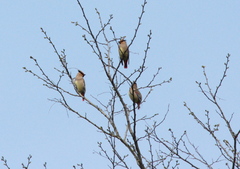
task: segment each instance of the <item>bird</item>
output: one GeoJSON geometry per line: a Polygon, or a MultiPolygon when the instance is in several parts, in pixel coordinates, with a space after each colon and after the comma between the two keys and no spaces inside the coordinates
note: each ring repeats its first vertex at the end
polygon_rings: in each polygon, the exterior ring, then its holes
{"type": "Polygon", "coordinates": [[[122,39],[119,41],[118,52],[119,50],[120,61],[122,64],[122,66],[124,61],[124,68],[127,68],[127,66],[129,58],[129,50],[127,45],[126,40],[122,39]]]}
{"type": "MultiPolygon", "coordinates": [[[[85,95],[86,89],[84,78],[83,78],[85,75],[82,71],[78,70],[78,72],[76,76],[73,80],[74,86],[75,86],[75,90],[83,96],[85,95]]],[[[83,102],[84,101],[84,97],[82,97],[83,102]]]]}
{"type": "Polygon", "coordinates": [[[135,82],[133,82],[129,90],[129,96],[131,100],[135,103],[137,103],[138,107],[138,109],[140,109],[140,105],[142,100],[142,96],[137,87],[137,83],[135,82]]]}

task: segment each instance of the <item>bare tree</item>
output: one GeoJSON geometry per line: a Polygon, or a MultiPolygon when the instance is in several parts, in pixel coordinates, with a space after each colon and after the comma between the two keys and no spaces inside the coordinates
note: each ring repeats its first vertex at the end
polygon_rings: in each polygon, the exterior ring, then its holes
{"type": "MultiPolygon", "coordinates": [[[[227,73],[230,55],[227,55],[227,59],[223,75],[218,85],[214,91],[208,83],[208,78],[203,65],[203,73],[207,90],[205,90],[201,83],[197,82],[198,86],[203,94],[217,109],[215,113],[222,119],[231,135],[231,140],[228,139],[220,140],[219,135],[219,124],[212,124],[210,116],[213,114],[206,110],[206,119],[200,119],[196,112],[195,114],[185,102],[184,105],[190,113],[193,118],[210,136],[215,142],[219,152],[218,158],[210,161],[199,151],[197,146],[190,140],[187,131],[183,131],[178,139],[173,130],[169,129],[170,140],[159,136],[159,128],[166,118],[170,110],[170,106],[166,107],[166,113],[160,118],[158,112],[152,115],[139,115],[135,104],[128,106],[123,96],[127,94],[125,91],[121,91],[121,87],[125,85],[131,85],[141,79],[144,72],[147,68],[146,62],[153,32],[149,31],[144,53],[141,64],[131,73],[127,74],[120,70],[121,62],[114,63],[111,54],[111,46],[118,45],[118,41],[125,36],[117,37],[111,22],[113,18],[112,14],[105,23],[99,11],[96,8],[96,13],[99,19],[99,31],[94,33],[92,29],[94,27],[90,23],[81,2],[77,0],[78,5],[86,24],[85,27],[77,22],[71,22],[75,25],[81,28],[84,32],[83,39],[89,46],[101,64],[104,74],[107,78],[110,96],[108,99],[108,104],[104,104],[102,101],[95,97],[88,98],[76,92],[72,92],[64,88],[62,84],[70,81],[73,90],[75,87],[69,67],[68,58],[64,50],[58,51],[54,43],[45,30],[41,28],[44,37],[51,45],[59,61],[60,67],[55,69],[60,76],[56,82],[45,72],[43,68],[34,57],[30,57],[42,74],[38,74],[24,67],[25,71],[35,76],[43,82],[45,86],[59,94],[59,98],[49,99],[52,101],[61,105],[94,127],[105,136],[107,145],[109,146],[108,150],[104,146],[102,142],[98,142],[99,149],[98,154],[109,161],[108,167],[113,169],[118,168],[133,168],[127,159],[135,159],[136,164],[139,168],[144,169],[149,168],[154,169],[161,166],[164,168],[179,168],[184,162],[187,166],[198,169],[203,166],[207,168],[213,168],[216,163],[226,162],[227,168],[240,168],[239,136],[240,130],[234,132],[231,125],[231,121],[233,114],[229,117],[226,116],[217,100],[217,94],[222,85],[227,73]],[[93,107],[101,116],[106,121],[94,121],[93,119],[73,108],[72,104],[68,99],[69,96],[79,100],[83,97],[86,101],[84,105],[93,107]],[[125,124],[117,124],[119,118],[125,118],[125,124]],[[147,152],[145,147],[140,145],[144,142],[148,144],[147,152]],[[123,146],[126,150],[126,154],[120,151],[123,146]],[[144,122],[144,126],[138,127],[144,122]]],[[[152,79],[143,86],[139,87],[139,90],[147,90],[146,96],[142,99],[142,103],[146,102],[154,88],[161,86],[172,81],[171,77],[166,80],[159,81],[155,79],[160,73],[162,68],[160,67],[152,75],[152,79]]],[[[136,38],[145,12],[145,8],[148,0],[144,0],[141,9],[137,24],[129,43],[128,48],[130,49],[136,38]]],[[[23,168],[28,168],[32,156],[29,156],[27,166],[23,165],[23,168]]],[[[78,164],[77,166],[73,166],[73,168],[83,168],[83,164],[78,164]]],[[[9,169],[7,161],[2,157],[5,166],[9,169]]],[[[44,163],[45,169],[47,164],[44,163]]]]}
{"type": "MultiPolygon", "coordinates": [[[[39,64],[35,58],[31,57],[41,72],[41,76],[25,68],[26,71],[32,74],[44,82],[44,85],[50,89],[54,90],[59,93],[60,98],[56,99],[51,99],[52,101],[60,104],[95,127],[104,134],[113,152],[112,156],[109,155],[109,152],[105,151],[100,141],[99,146],[101,151],[101,155],[107,158],[111,164],[110,168],[115,168],[119,166],[126,168],[131,168],[124,160],[130,155],[134,157],[138,166],[143,169],[147,167],[143,160],[147,158],[142,153],[139,144],[140,141],[147,137],[147,135],[139,136],[137,134],[137,124],[142,121],[151,120],[158,114],[151,116],[144,115],[141,117],[137,117],[137,112],[134,102],[132,106],[128,106],[123,98],[123,96],[127,93],[120,90],[121,86],[131,84],[141,78],[142,73],[146,70],[145,61],[146,61],[152,34],[150,30],[148,35],[148,39],[145,50],[145,54],[142,60],[142,64],[129,75],[124,74],[119,68],[121,64],[120,60],[116,65],[110,55],[112,44],[118,44],[118,41],[125,37],[116,37],[115,33],[110,23],[113,18],[112,14],[106,23],[104,23],[99,12],[96,8],[96,14],[98,15],[100,23],[99,31],[95,34],[94,34],[81,2],[77,0],[79,6],[87,26],[85,28],[77,22],[71,22],[82,29],[85,33],[83,36],[84,41],[89,45],[93,52],[102,64],[102,67],[108,80],[110,85],[109,87],[111,95],[108,105],[104,105],[98,98],[89,99],[77,93],[72,93],[64,89],[61,85],[64,78],[67,77],[69,81],[73,82],[73,78],[70,72],[65,51],[65,50],[59,52],[51,39],[42,27],[41,30],[48,41],[52,46],[59,60],[61,67],[60,69],[55,68],[59,74],[59,78],[57,82],[54,82],[47,74],[39,64]],[[108,121],[105,125],[100,122],[96,122],[85,115],[72,108],[71,103],[70,104],[66,98],[66,94],[75,97],[84,97],[86,103],[93,107],[108,121]],[[116,144],[122,144],[127,148],[130,154],[121,155],[118,150],[116,144]],[[126,124],[120,125],[115,122],[119,119],[123,117],[118,114],[123,114],[125,118],[126,124]],[[106,31],[110,31],[112,33],[112,37],[108,37],[106,31]],[[120,103],[122,108],[119,110],[115,107],[120,103]],[[101,41],[101,36],[104,36],[104,42],[101,41]],[[107,51],[101,51],[103,46],[107,51]],[[93,100],[98,101],[96,105],[93,100]],[[125,126],[125,130],[121,129],[125,126]]],[[[155,79],[161,70],[160,66],[153,75],[152,80],[138,89],[144,90],[142,89],[148,90],[148,94],[143,98],[142,102],[146,101],[153,88],[163,85],[163,84],[171,82],[171,78],[155,83],[155,79]]],[[[129,49],[134,42],[141,24],[142,18],[144,14],[147,1],[144,0],[136,28],[130,41],[128,47],[129,49]]],[[[74,89],[74,85],[72,82],[72,86],[74,89]]]]}

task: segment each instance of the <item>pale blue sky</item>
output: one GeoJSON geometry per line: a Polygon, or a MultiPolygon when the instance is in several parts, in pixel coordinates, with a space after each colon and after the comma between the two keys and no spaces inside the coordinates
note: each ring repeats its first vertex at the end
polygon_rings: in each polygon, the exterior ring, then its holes
{"type": "MultiPolygon", "coordinates": [[[[25,73],[22,67],[26,67],[39,73],[29,56],[34,56],[53,79],[57,79],[56,74],[52,67],[59,67],[55,53],[40,30],[42,26],[53,41],[59,51],[65,48],[70,67],[80,69],[86,73],[87,92],[86,97],[94,101],[91,95],[107,102],[107,95],[98,95],[108,90],[107,78],[103,76],[102,68],[96,57],[82,39],[83,31],[79,28],[74,26],[70,21],[77,21],[84,26],[85,24],[76,1],[60,1],[55,0],[41,1],[7,1],[1,0],[0,11],[1,18],[0,23],[0,73],[2,80],[0,87],[0,103],[1,107],[0,130],[0,156],[6,157],[11,168],[20,168],[22,162],[26,163],[29,153],[33,156],[31,168],[43,168],[42,163],[47,162],[49,169],[64,169],[69,168],[78,163],[83,163],[86,168],[107,168],[108,161],[92,152],[99,150],[97,144],[98,140],[104,142],[104,137],[91,126],[71,113],[67,113],[63,107],[47,100],[49,98],[58,98],[58,94],[43,86],[41,81],[29,74],[25,73]]],[[[145,49],[148,35],[150,28],[153,34],[148,57],[146,64],[148,68],[138,82],[139,87],[144,86],[158,67],[163,67],[157,79],[158,83],[173,77],[171,83],[155,89],[153,93],[141,107],[138,113],[143,114],[150,114],[159,113],[161,118],[166,111],[168,103],[170,106],[169,116],[163,125],[161,135],[169,137],[168,128],[172,128],[178,136],[185,130],[189,131],[190,137],[211,160],[211,151],[208,136],[192,118],[183,106],[185,100],[195,113],[204,115],[204,110],[208,109],[214,112],[215,108],[207,101],[199,91],[195,82],[204,80],[201,66],[205,65],[209,75],[210,83],[213,87],[217,85],[224,69],[225,56],[230,53],[230,68],[219,94],[223,108],[229,118],[231,113],[235,113],[236,119],[240,118],[239,90],[240,76],[240,21],[240,1],[226,1],[222,0],[204,1],[183,0],[185,1],[149,1],[146,7],[146,12],[143,17],[142,24],[135,42],[130,49],[130,64],[128,70],[122,70],[129,74],[140,65],[145,49]]],[[[99,29],[98,17],[95,12],[96,7],[101,14],[104,21],[108,19],[109,14],[113,14],[112,26],[115,31],[117,37],[127,36],[126,40],[131,39],[140,14],[142,1],[131,2],[126,0],[118,1],[103,0],[105,1],[91,0],[82,2],[89,20],[95,31],[99,29]]],[[[81,112],[86,113],[95,120],[99,119],[98,112],[80,100],[72,99],[73,106],[81,112]]],[[[116,64],[118,60],[117,46],[113,43],[111,54],[116,64]]],[[[73,92],[70,82],[65,82],[64,86],[73,92]]],[[[239,122],[233,120],[235,130],[240,128],[239,122]]],[[[73,77],[76,73],[76,69],[71,69],[73,77]]],[[[130,99],[126,96],[127,103],[131,104],[130,99]]],[[[141,91],[144,96],[148,91],[141,91]]],[[[5,168],[0,162],[0,169],[5,168]]],[[[123,90],[128,90],[128,84],[123,90]]],[[[218,123],[218,119],[213,119],[218,123]]]]}

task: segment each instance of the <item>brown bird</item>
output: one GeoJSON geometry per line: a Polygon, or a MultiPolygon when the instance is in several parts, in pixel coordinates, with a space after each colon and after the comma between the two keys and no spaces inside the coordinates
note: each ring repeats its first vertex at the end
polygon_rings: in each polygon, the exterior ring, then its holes
{"type": "MultiPolygon", "coordinates": [[[[85,95],[86,89],[84,78],[83,78],[85,75],[82,71],[78,70],[78,72],[76,76],[73,80],[74,86],[75,84],[75,90],[83,96],[85,95]]],[[[81,99],[84,101],[84,98],[81,99]]]]}
{"type": "Polygon", "coordinates": [[[119,41],[119,45],[118,49],[121,62],[123,64],[124,61],[124,68],[127,68],[127,66],[129,58],[129,50],[127,45],[126,40],[123,39],[119,41]]]}
{"type": "Polygon", "coordinates": [[[129,91],[129,96],[130,98],[133,102],[138,104],[138,109],[140,109],[140,105],[142,100],[142,96],[137,87],[137,85],[135,81],[130,88],[129,91]]]}

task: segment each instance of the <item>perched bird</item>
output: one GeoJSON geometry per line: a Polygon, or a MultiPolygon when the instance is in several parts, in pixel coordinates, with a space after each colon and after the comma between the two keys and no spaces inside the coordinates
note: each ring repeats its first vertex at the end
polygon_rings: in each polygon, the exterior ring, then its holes
{"type": "MultiPolygon", "coordinates": [[[[85,82],[83,78],[85,75],[82,71],[78,70],[78,72],[76,76],[73,81],[73,82],[75,86],[75,90],[76,88],[77,93],[79,93],[83,96],[85,95],[86,89],[85,82]]],[[[84,101],[84,98],[81,99],[84,101]]]]}
{"type": "Polygon", "coordinates": [[[137,85],[135,81],[130,88],[129,91],[129,96],[130,98],[133,102],[138,104],[138,109],[140,109],[140,105],[142,100],[142,96],[138,89],[137,90],[137,85]]]}
{"type": "Polygon", "coordinates": [[[129,50],[127,45],[126,40],[123,39],[119,41],[119,44],[118,49],[121,62],[123,64],[124,61],[124,68],[127,68],[127,66],[129,58],[129,50]]]}

